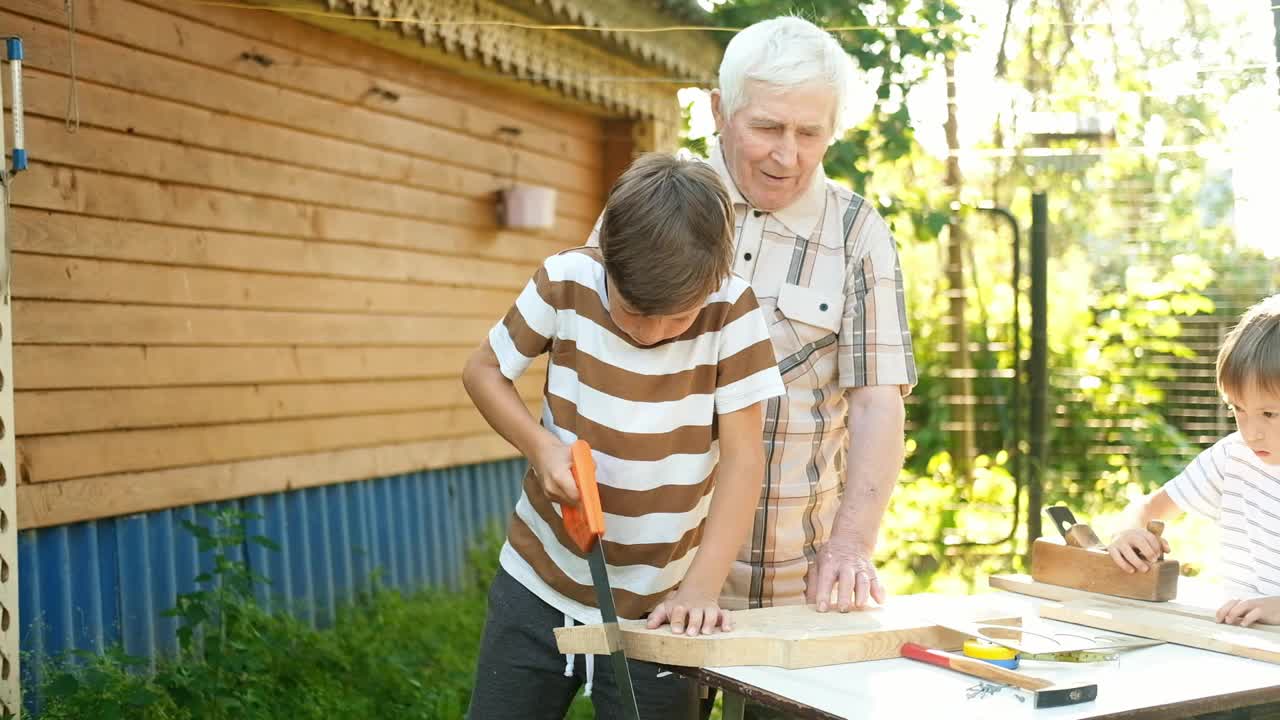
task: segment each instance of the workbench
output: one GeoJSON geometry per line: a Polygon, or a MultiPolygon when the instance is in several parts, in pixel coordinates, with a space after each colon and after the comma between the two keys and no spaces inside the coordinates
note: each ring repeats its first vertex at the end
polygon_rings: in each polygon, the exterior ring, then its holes
{"type": "MultiPolygon", "coordinates": [[[[1280,719],[1280,665],[1171,644],[1122,651],[1117,661],[1093,664],[1024,662],[1020,671],[1063,682],[1097,682],[1098,700],[1073,706],[1035,710],[1006,689],[994,693],[977,678],[906,659],[892,659],[792,670],[764,666],[679,669],[684,674],[724,693],[724,720],[740,720],[744,699],[780,710],[792,717],[807,719],[854,718],[861,720],[901,720],[917,718],[939,720],[1026,718],[1061,720],[1089,718],[1129,718],[1165,720],[1247,708],[1258,708],[1251,717],[1280,719]],[[1267,713],[1260,708],[1269,704],[1277,704],[1267,713]]],[[[1025,608],[1027,622],[1069,632],[1075,625],[1037,618],[1035,607],[1046,601],[1001,591],[996,594],[1025,608]]]]}

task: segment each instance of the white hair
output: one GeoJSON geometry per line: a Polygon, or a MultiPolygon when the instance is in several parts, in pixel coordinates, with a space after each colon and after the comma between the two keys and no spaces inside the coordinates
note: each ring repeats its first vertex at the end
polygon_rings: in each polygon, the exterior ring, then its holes
{"type": "Polygon", "coordinates": [[[720,108],[724,117],[729,118],[746,104],[746,82],[752,80],[787,89],[816,84],[829,86],[836,101],[832,126],[837,138],[843,135],[851,123],[850,100],[854,71],[852,59],[833,36],[807,20],[793,16],[783,16],[755,23],[736,34],[726,48],[719,70],[720,108]]]}

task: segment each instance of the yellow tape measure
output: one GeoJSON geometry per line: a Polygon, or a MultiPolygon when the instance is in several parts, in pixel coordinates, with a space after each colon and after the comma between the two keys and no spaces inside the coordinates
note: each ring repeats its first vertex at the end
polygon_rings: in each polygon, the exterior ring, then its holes
{"type": "Polygon", "coordinates": [[[962,651],[965,656],[981,660],[1004,668],[1013,669],[1018,668],[1018,651],[984,640],[971,639],[964,642],[962,651]]]}

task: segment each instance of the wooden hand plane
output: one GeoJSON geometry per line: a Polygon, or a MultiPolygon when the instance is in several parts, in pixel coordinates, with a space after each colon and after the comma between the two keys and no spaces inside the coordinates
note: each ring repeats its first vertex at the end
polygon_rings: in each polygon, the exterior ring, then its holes
{"type": "MultiPolygon", "coordinates": [[[[1031,575],[1035,581],[1098,593],[1149,601],[1168,601],[1176,598],[1179,564],[1176,560],[1152,559],[1149,571],[1129,573],[1117,566],[1095,533],[1087,524],[1079,523],[1068,508],[1060,506],[1046,509],[1064,538],[1065,543],[1039,538],[1032,544],[1031,575]]],[[[1163,523],[1153,520],[1146,528],[1159,537],[1163,530],[1163,523]]]]}

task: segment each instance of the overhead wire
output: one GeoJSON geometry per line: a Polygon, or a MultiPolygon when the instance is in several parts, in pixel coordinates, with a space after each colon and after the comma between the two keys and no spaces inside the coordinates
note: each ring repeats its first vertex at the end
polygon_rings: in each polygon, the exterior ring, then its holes
{"type": "MultiPolygon", "coordinates": [[[[360,15],[309,8],[251,5],[225,0],[186,0],[187,4],[342,19],[348,21],[447,26],[481,25],[502,26],[547,31],[592,31],[616,33],[640,33],[694,31],[737,32],[744,28],[695,25],[675,25],[656,27],[612,27],[575,24],[542,24],[468,19],[428,21],[419,18],[360,15]]],[[[1171,146],[1158,148],[1132,147],[1093,148],[1084,153],[1062,148],[974,148],[949,151],[947,155],[975,158],[1066,156],[1129,152],[1155,154],[1171,154],[1220,149],[1218,144],[1206,143],[1201,145],[1171,146]]],[[[557,82],[569,80],[611,84],[661,84],[688,87],[707,87],[708,77],[511,73],[502,77],[526,82],[557,82]]],[[[78,101],[75,45],[77,29],[73,0],[66,0],[69,53],[69,86],[65,124],[68,132],[75,132],[79,125],[80,110],[78,101]]],[[[934,26],[886,25],[846,25],[825,27],[832,32],[867,30],[931,30],[960,26],[961,21],[934,26]]],[[[1276,61],[1235,65],[1207,65],[1194,68],[1197,75],[1280,68],[1276,61]]],[[[278,62],[258,52],[241,54],[240,59],[257,59],[262,66],[346,68],[343,64],[314,61],[278,62]]],[[[1172,90],[1128,91],[1124,95],[1147,97],[1189,97],[1213,92],[1211,88],[1197,87],[1172,90]]],[[[433,93],[393,91],[374,86],[365,95],[392,101],[407,97],[429,97],[433,93]]],[[[1080,27],[1092,24],[1105,25],[1110,23],[1065,23],[1049,22],[1041,25],[1070,25],[1080,27]]],[[[903,83],[885,80],[877,85],[876,89],[903,83]]],[[[960,100],[947,99],[947,104],[959,104],[960,100]]],[[[1270,6],[1272,11],[1280,9],[1280,4],[1270,6]]]]}
{"type": "MultiPolygon", "coordinates": [[[[366,22],[402,24],[424,27],[473,26],[492,26],[534,30],[561,31],[589,31],[615,33],[714,32],[738,32],[746,28],[708,25],[624,26],[606,26],[575,24],[547,24],[497,20],[464,19],[454,20],[429,20],[417,17],[403,16],[356,15],[337,11],[321,10],[313,8],[248,5],[227,0],[186,0],[192,4],[255,11],[263,11],[366,22]]],[[[961,26],[963,21],[933,25],[837,25],[823,27],[829,32],[845,32],[875,30],[896,30],[918,32],[929,32],[961,26]]]]}

